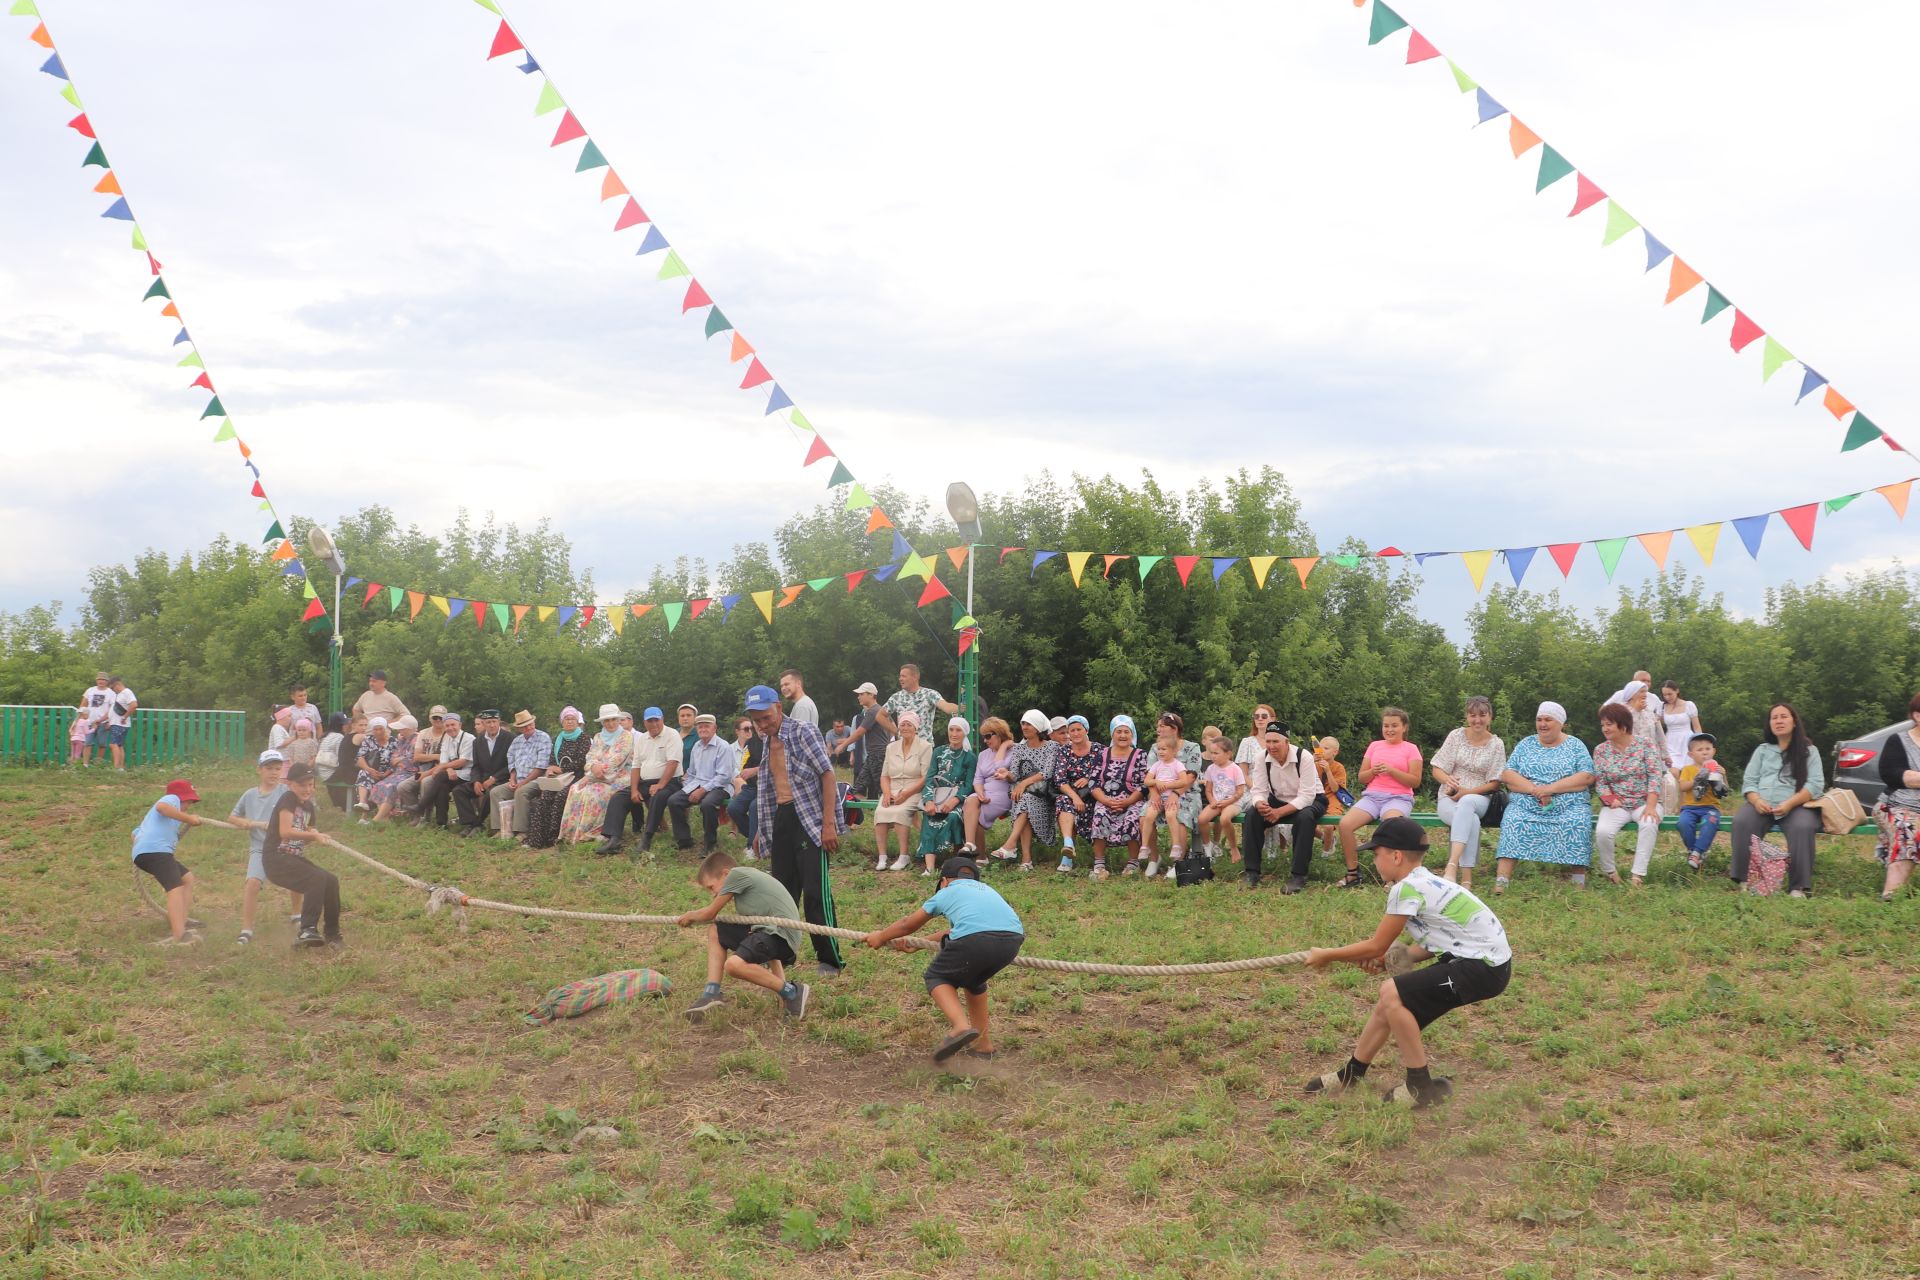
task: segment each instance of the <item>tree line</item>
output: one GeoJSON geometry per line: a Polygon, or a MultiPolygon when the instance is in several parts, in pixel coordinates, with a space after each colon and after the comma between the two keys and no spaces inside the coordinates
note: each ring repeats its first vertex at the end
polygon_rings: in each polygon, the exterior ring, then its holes
{"type": "MultiPolygon", "coordinates": [[[[1125,548],[1177,554],[1314,554],[1317,543],[1282,475],[1269,467],[1175,494],[1154,481],[1040,477],[982,504],[988,540],[1029,549],[996,565],[997,550],[982,551],[973,611],[982,626],[982,698],[1011,722],[1024,707],[1086,714],[1100,735],[1110,714],[1178,710],[1194,734],[1206,722],[1243,734],[1254,702],[1271,702],[1298,733],[1334,734],[1353,747],[1373,737],[1380,706],[1401,705],[1412,715],[1412,737],[1430,751],[1459,720],[1463,697],[1480,692],[1493,699],[1496,730],[1511,744],[1530,731],[1534,707],[1545,697],[1565,703],[1581,736],[1595,737],[1589,713],[1638,667],[1677,681],[1736,763],[1758,742],[1770,703],[1792,701],[1823,745],[1899,720],[1920,678],[1920,579],[1904,568],[1769,590],[1761,617],[1740,617],[1681,567],[1617,596],[1611,607],[1583,614],[1552,593],[1493,586],[1470,614],[1464,646],[1412,610],[1416,579],[1390,559],[1319,565],[1302,590],[1283,562],[1260,590],[1242,565],[1210,585],[1203,561],[1184,590],[1170,561],[1141,582],[1131,560],[1104,576],[1096,556],[1077,590],[1062,563],[1026,573],[1033,549],[1125,548]]],[[[525,621],[516,635],[440,618],[431,605],[417,622],[349,591],[343,602],[348,696],[379,666],[411,706],[530,708],[551,719],[561,705],[694,703],[728,713],[748,686],[797,666],[826,716],[852,713],[854,685],[871,679],[886,693],[901,662],[919,663],[930,686],[956,692],[955,636],[946,602],[918,610],[919,580],[806,591],[768,627],[747,599],[722,623],[717,609],[668,633],[656,612],[613,633],[525,621]]],[[[147,553],[90,572],[78,624],[63,628],[59,602],[0,615],[0,703],[70,703],[101,666],[124,674],[145,705],[264,710],[299,680],[325,693],[329,625],[302,625],[299,586],[255,547],[220,538],[198,554],[147,553]]],[[[375,505],[345,518],[333,532],[355,574],[377,581],[484,601],[574,603],[598,598],[591,573],[575,567],[570,543],[544,520],[532,530],[462,517],[436,536],[375,505]]],[[[864,516],[828,503],[779,525],[772,543],[742,543],[720,564],[682,558],[660,566],[632,601],[684,600],[800,582],[887,560],[890,531],[866,535],[864,516]]],[[[912,546],[924,551],[958,541],[945,516],[883,489],[875,493],[912,546]]],[[[939,557],[943,579],[960,595],[964,578],[939,557]]],[[[303,547],[308,521],[294,519],[287,531],[303,547]]]]}

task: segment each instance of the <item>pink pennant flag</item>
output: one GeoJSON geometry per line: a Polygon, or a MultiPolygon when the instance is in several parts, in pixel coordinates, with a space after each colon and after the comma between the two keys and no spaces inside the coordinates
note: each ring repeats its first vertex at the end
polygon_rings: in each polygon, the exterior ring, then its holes
{"type": "Polygon", "coordinates": [[[1762,329],[1742,312],[1736,308],[1735,319],[1730,336],[1730,344],[1733,351],[1740,352],[1748,345],[1765,333],[1762,329]]]}
{"type": "Polygon", "coordinates": [[[497,31],[488,55],[488,60],[523,50],[523,45],[503,19],[497,31]]]}
{"type": "Polygon", "coordinates": [[[157,276],[161,274],[162,267],[149,251],[147,254],[151,270],[151,274],[157,276]]]}
{"type": "Polygon", "coordinates": [[[558,146],[566,142],[579,139],[586,136],[586,132],[569,109],[564,114],[553,140],[550,146],[558,146]]]}
{"type": "Polygon", "coordinates": [[[1606,198],[1606,193],[1593,183],[1583,174],[1576,174],[1577,182],[1576,198],[1568,215],[1570,217],[1576,216],[1600,201],[1606,198]]]}
{"type": "Polygon", "coordinates": [[[1414,30],[1410,37],[1405,64],[1410,65],[1441,56],[1439,52],[1419,31],[1414,30]]]}
{"type": "Polygon", "coordinates": [[[629,197],[620,216],[616,223],[614,230],[619,231],[630,227],[648,222],[649,218],[637,201],[629,197]]]}
{"type": "Polygon", "coordinates": [[[690,282],[689,286],[683,299],[683,314],[696,307],[709,306],[713,305],[710,297],[698,281],[694,280],[690,282]]]}
{"type": "Polygon", "coordinates": [[[756,356],[751,360],[749,368],[743,381],[740,385],[740,389],[749,389],[772,380],[772,376],[756,356]]]}
{"type": "Polygon", "coordinates": [[[823,458],[835,456],[825,442],[823,437],[816,433],[813,438],[810,448],[802,466],[809,466],[823,458]]]}

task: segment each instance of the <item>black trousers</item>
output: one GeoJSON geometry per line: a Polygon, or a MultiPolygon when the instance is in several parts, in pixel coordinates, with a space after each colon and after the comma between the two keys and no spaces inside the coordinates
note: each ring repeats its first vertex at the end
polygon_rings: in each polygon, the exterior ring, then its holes
{"type": "Polygon", "coordinates": [[[330,939],[340,938],[339,919],[341,908],[340,886],[337,876],[302,856],[285,853],[276,847],[269,847],[262,856],[269,883],[302,894],[301,930],[323,927],[325,936],[330,939]]]}
{"type": "Polygon", "coordinates": [[[1325,796],[1317,797],[1312,805],[1284,818],[1270,821],[1262,815],[1256,805],[1248,805],[1243,814],[1242,850],[1246,871],[1254,876],[1262,873],[1263,852],[1268,829],[1278,826],[1288,829],[1291,849],[1291,876],[1304,877],[1309,873],[1319,817],[1324,815],[1327,805],[1325,796]]]}
{"type": "MultiPolygon", "coordinates": [[[[777,805],[771,833],[770,872],[802,904],[804,920],[811,924],[838,927],[829,880],[827,855],[807,834],[794,806],[788,803],[777,805]]],[[[840,968],[846,966],[837,938],[815,934],[810,935],[818,962],[840,968]]]]}
{"type": "Polygon", "coordinates": [[[641,836],[643,848],[650,840],[657,827],[667,799],[679,783],[676,777],[664,788],[656,781],[642,780],[639,784],[641,799],[637,803],[632,799],[631,786],[616,789],[609,801],[602,828],[602,838],[611,840],[623,838],[625,826],[630,816],[634,832],[641,836]],[[656,792],[659,796],[656,808],[656,792]]]}
{"type": "Polygon", "coordinates": [[[484,826],[488,815],[489,803],[486,795],[475,795],[473,781],[456,781],[453,790],[453,801],[460,825],[467,828],[479,828],[484,826]]]}
{"type": "MultiPolygon", "coordinates": [[[[702,816],[704,849],[710,851],[717,846],[719,814],[727,809],[731,796],[723,790],[711,787],[697,804],[702,816]]],[[[688,811],[693,805],[691,793],[682,789],[670,796],[667,801],[676,845],[683,850],[690,848],[692,843],[688,811]]]]}

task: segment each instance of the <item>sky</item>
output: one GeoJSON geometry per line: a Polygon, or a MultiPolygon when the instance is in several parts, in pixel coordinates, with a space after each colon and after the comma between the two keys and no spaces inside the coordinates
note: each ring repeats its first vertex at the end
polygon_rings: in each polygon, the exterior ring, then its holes
{"type": "MultiPolygon", "coordinates": [[[[1481,127],[1441,60],[1405,67],[1406,33],[1367,48],[1368,12],[1344,3],[826,5],[573,2],[502,7],[633,193],[854,474],[940,505],[949,479],[991,494],[1040,474],[1154,475],[1174,489],[1267,463],[1285,472],[1320,543],[1470,550],[1625,535],[1759,513],[1920,475],[1920,463],[1877,445],[1841,455],[1841,428],[1811,401],[1796,408],[1797,366],[1761,384],[1758,349],[1728,351],[1727,321],[1700,326],[1702,290],[1664,308],[1665,267],[1646,276],[1639,234],[1602,249],[1603,208],[1569,219],[1573,180],[1533,195],[1537,152],[1512,160],[1504,118],[1481,127]]],[[[377,502],[431,531],[465,511],[527,526],[549,518],[610,598],[682,554],[716,560],[825,498],[826,465],[802,469],[806,440],[771,417],[656,269],[567,147],[549,148],[558,115],[533,116],[539,78],[485,57],[498,20],[468,0],[290,9],[224,0],[41,2],[42,11],[219,390],[281,511],[326,519],[377,502]]],[[[1407,0],[1401,14],[1892,435],[1920,443],[1920,376],[1903,307],[1920,283],[1911,225],[1920,172],[1901,162],[1920,95],[1906,65],[1920,22],[1912,6],[1691,5],[1625,0],[1606,6],[1407,0]]],[[[263,532],[233,446],[214,443],[125,227],[110,220],[27,19],[10,18],[0,40],[0,420],[12,477],[0,490],[0,610],[82,598],[88,568],[263,532]]],[[[1728,528],[1706,581],[1738,611],[1760,613],[1768,586],[1885,566],[1910,544],[1908,528],[1872,493],[1820,526],[1810,555],[1776,523],[1754,563],[1728,528]]],[[[1588,550],[1565,585],[1543,554],[1526,580],[1594,608],[1657,571],[1630,547],[1611,586],[1588,550]]],[[[1427,564],[1416,607],[1458,637],[1476,594],[1458,559],[1427,564]]],[[[1681,537],[1669,563],[1699,566],[1681,537]]]]}

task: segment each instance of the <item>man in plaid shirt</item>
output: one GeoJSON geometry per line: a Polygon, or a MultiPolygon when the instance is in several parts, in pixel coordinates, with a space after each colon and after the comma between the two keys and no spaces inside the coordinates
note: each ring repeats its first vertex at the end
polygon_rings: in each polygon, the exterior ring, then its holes
{"type": "MultiPolygon", "coordinates": [[[[771,874],[801,903],[807,923],[837,927],[829,880],[828,855],[839,848],[837,782],[821,733],[815,726],[784,716],[778,691],[758,684],[747,691],[745,709],[767,744],[757,796],[756,831],[768,833],[771,874]]],[[[821,976],[834,977],[845,967],[837,938],[811,935],[821,976]]]]}

